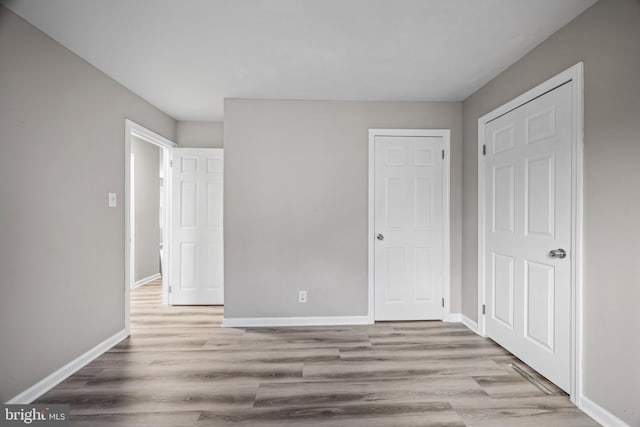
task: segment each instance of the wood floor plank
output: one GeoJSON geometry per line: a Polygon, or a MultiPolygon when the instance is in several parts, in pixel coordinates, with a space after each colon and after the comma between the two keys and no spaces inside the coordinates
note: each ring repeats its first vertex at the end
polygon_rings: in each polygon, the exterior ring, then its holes
{"type": "Polygon", "coordinates": [[[228,383],[235,384],[253,383],[257,381],[271,381],[288,380],[302,377],[302,363],[293,364],[255,363],[249,364],[238,362],[220,362],[212,363],[205,361],[199,365],[191,364],[159,365],[140,365],[136,369],[106,368],[86,382],[86,386],[116,385],[121,386],[132,382],[147,383],[151,386],[163,381],[173,381],[185,383],[191,383],[206,382],[218,384],[228,383]]]}
{"type": "Polygon", "coordinates": [[[251,411],[217,412],[213,413],[204,412],[196,425],[200,427],[209,426],[223,427],[230,426],[302,426],[306,425],[321,426],[361,427],[366,426],[382,427],[397,426],[415,426],[464,427],[465,425],[460,416],[452,409],[450,404],[446,402],[428,402],[417,404],[388,404],[382,403],[358,405],[300,407],[296,406],[284,408],[256,408],[251,411]]]}
{"type": "Polygon", "coordinates": [[[114,414],[160,412],[209,411],[225,410],[241,408],[249,409],[254,404],[258,383],[251,385],[219,387],[183,387],[176,387],[171,390],[148,387],[133,389],[119,388],[115,394],[113,389],[94,387],[86,387],[82,395],[78,395],[77,390],[63,389],[50,394],[46,397],[47,403],[66,403],[72,406],[72,415],[89,415],[98,411],[103,414],[114,414]]]}
{"type": "Polygon", "coordinates": [[[160,280],[136,289],[131,293],[131,337],[123,341],[41,397],[39,403],[70,403],[72,425],[85,427],[104,426],[191,426],[360,426],[375,427],[402,426],[591,426],[598,425],[572,405],[565,393],[492,341],[478,336],[460,324],[435,321],[381,322],[372,325],[276,328],[221,328],[225,308],[218,306],[162,306],[160,280]],[[553,396],[546,395],[509,367],[513,362],[552,390],[553,396]]]}
{"type": "Polygon", "coordinates": [[[416,378],[392,379],[361,381],[318,381],[290,382],[261,384],[258,390],[254,405],[255,407],[292,406],[340,405],[344,404],[380,402],[391,403],[411,403],[449,401],[461,399],[468,399],[473,396],[481,396],[488,397],[485,391],[475,382],[468,378],[416,378]]]}
{"type": "Polygon", "coordinates": [[[296,363],[330,361],[336,361],[340,359],[339,348],[307,348],[295,349],[279,348],[266,350],[257,348],[253,349],[232,350],[219,348],[214,349],[171,351],[111,352],[107,353],[102,357],[91,363],[91,366],[100,367],[118,366],[122,363],[148,365],[152,364],[165,365],[188,364],[190,360],[201,361],[232,361],[247,363],[296,363]]]}
{"type": "Polygon", "coordinates": [[[119,414],[105,414],[99,413],[88,415],[72,415],[72,427],[130,427],[134,426],[139,427],[193,427],[201,416],[201,412],[180,412],[176,413],[168,412],[139,413],[119,414]]]}
{"type": "Polygon", "coordinates": [[[326,363],[309,363],[304,366],[304,378],[350,380],[384,378],[390,378],[441,377],[468,377],[475,374],[482,375],[499,375],[508,374],[507,369],[488,359],[461,359],[446,360],[404,361],[377,361],[365,363],[356,362],[326,363]]]}
{"type": "Polygon", "coordinates": [[[448,360],[457,359],[477,359],[483,357],[496,358],[505,354],[506,350],[496,346],[479,347],[472,345],[467,346],[448,346],[444,348],[436,346],[422,346],[417,348],[409,347],[395,348],[382,348],[378,347],[351,349],[342,349],[340,352],[340,358],[345,361],[361,362],[394,360],[399,361],[411,361],[428,360],[433,359],[437,360],[445,358],[448,360]]]}
{"type": "Polygon", "coordinates": [[[546,394],[531,383],[523,380],[523,378],[515,372],[507,375],[489,376],[473,376],[474,380],[491,396],[496,398],[507,397],[532,397],[545,396],[546,394]]]}
{"type": "Polygon", "coordinates": [[[517,398],[502,398],[498,399],[492,398],[474,397],[469,399],[452,402],[452,406],[463,419],[467,426],[489,427],[498,426],[504,427],[517,426],[590,426],[598,426],[598,424],[579,410],[564,396],[541,396],[537,397],[517,398]]]}

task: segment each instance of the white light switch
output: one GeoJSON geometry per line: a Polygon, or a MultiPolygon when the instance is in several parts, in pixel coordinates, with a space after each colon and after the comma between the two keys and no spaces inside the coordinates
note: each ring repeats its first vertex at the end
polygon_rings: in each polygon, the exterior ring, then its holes
{"type": "Polygon", "coordinates": [[[110,193],[112,192],[108,193],[108,205],[111,209],[112,208],[117,206],[117,194],[115,193],[110,193]]]}

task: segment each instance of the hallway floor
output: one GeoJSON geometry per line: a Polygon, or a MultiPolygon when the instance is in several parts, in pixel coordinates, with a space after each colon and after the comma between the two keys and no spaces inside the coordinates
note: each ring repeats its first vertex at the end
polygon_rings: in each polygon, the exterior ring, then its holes
{"type": "Polygon", "coordinates": [[[244,329],[220,328],[224,308],[207,306],[161,306],[161,282],[157,281],[133,290],[131,301],[131,336],[43,396],[38,402],[70,404],[73,426],[317,426],[598,426],[595,422],[576,408],[565,394],[489,339],[479,337],[463,325],[439,322],[386,322],[373,325],[355,326],[244,329]],[[543,382],[555,395],[548,396],[510,368],[509,363],[515,363],[543,382]]]}

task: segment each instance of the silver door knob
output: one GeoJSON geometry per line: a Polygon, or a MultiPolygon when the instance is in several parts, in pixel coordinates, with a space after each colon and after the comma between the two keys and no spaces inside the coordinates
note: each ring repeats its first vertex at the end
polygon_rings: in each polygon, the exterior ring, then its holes
{"type": "Polygon", "coordinates": [[[566,251],[563,249],[557,249],[555,250],[551,250],[549,253],[550,257],[555,258],[564,259],[566,256],[566,251]]]}
{"type": "Polygon", "coordinates": [[[384,240],[384,236],[381,234],[379,234],[376,236],[377,240],[382,240],[380,241],[384,240]]]}

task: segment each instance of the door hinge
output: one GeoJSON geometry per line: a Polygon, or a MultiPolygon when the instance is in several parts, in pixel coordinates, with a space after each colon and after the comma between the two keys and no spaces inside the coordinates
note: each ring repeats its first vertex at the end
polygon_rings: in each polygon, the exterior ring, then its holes
{"type": "Polygon", "coordinates": [[[173,167],[173,160],[170,160],[169,162],[169,166],[172,167],[173,167]]]}
{"type": "Polygon", "coordinates": [[[172,293],[172,286],[169,286],[168,288],[168,292],[171,293],[172,293]]]}
{"type": "Polygon", "coordinates": [[[482,148],[483,155],[486,155],[486,145],[483,145],[483,150],[482,148]]]}
{"type": "Polygon", "coordinates": [[[482,306],[482,314],[485,315],[486,313],[486,306],[484,303],[482,306]]]}
{"type": "Polygon", "coordinates": [[[446,158],[445,157],[445,151],[443,148],[442,153],[442,159],[446,158]]]}
{"type": "Polygon", "coordinates": [[[441,303],[442,301],[442,308],[446,307],[445,306],[445,300],[443,297],[441,303]]]}

